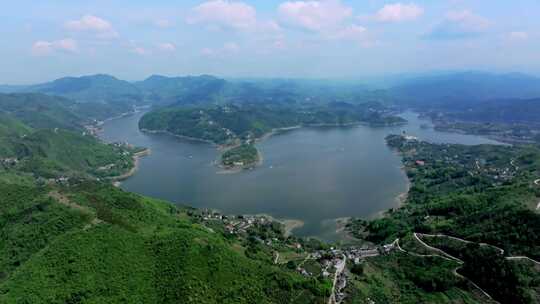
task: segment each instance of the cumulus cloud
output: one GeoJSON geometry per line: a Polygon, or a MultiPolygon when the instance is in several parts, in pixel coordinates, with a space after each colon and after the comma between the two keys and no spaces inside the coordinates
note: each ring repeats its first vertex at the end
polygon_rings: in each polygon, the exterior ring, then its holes
{"type": "Polygon", "coordinates": [[[187,19],[188,24],[205,24],[216,27],[223,28],[231,28],[241,30],[248,30],[254,28],[257,24],[256,10],[251,6],[242,2],[219,0],[214,0],[203,3],[193,8],[190,15],[187,19]]]}
{"type": "Polygon", "coordinates": [[[157,48],[161,51],[168,52],[172,52],[176,51],[176,46],[174,44],[170,43],[159,43],[157,46],[157,48]]]}
{"type": "Polygon", "coordinates": [[[382,22],[399,22],[412,20],[416,19],[421,16],[424,12],[423,8],[413,3],[406,4],[398,3],[386,5],[375,14],[375,20],[382,22]]]}
{"type": "Polygon", "coordinates": [[[489,29],[491,22],[487,19],[481,16],[475,14],[468,10],[462,11],[452,11],[447,14],[444,21],[434,28],[430,33],[426,35],[426,38],[431,39],[453,39],[468,38],[480,35],[489,29]]]}
{"type": "Polygon", "coordinates": [[[312,33],[317,34],[320,39],[325,40],[341,40],[358,42],[363,46],[372,45],[366,28],[357,24],[351,23],[351,18],[353,15],[353,9],[345,5],[339,0],[322,0],[318,1],[291,1],[282,3],[278,8],[280,19],[283,23],[293,27],[297,27],[312,33]]]}
{"type": "Polygon", "coordinates": [[[63,40],[49,41],[43,41],[45,40],[36,41],[32,46],[32,54],[35,56],[44,56],[53,54],[59,51],[67,53],[74,53],[78,52],[78,45],[76,41],[72,39],[61,39],[63,40]]]}
{"type": "Polygon", "coordinates": [[[346,40],[363,40],[367,37],[365,37],[367,30],[365,27],[354,24],[347,26],[330,33],[327,37],[333,39],[346,40]]]}
{"type": "Polygon", "coordinates": [[[338,0],[323,0],[319,1],[291,1],[282,3],[278,8],[278,12],[281,18],[285,23],[305,29],[313,31],[322,31],[338,27],[348,18],[352,16],[352,8],[344,5],[338,0]]]}
{"type": "Polygon", "coordinates": [[[97,38],[107,39],[114,38],[118,37],[118,33],[115,31],[110,22],[99,17],[91,15],[86,15],[77,20],[67,21],[64,25],[66,29],[73,31],[84,32],[90,32],[95,34],[97,38]]]}

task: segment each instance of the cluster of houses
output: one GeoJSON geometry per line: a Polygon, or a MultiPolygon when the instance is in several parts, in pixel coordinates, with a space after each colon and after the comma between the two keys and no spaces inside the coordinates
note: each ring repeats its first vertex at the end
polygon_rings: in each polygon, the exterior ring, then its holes
{"type": "Polygon", "coordinates": [[[19,160],[17,158],[13,157],[11,158],[4,158],[0,159],[0,163],[6,167],[9,167],[17,165],[19,162],[19,160]]]}
{"type": "Polygon", "coordinates": [[[264,216],[238,215],[240,216],[227,216],[215,211],[208,209],[203,209],[201,212],[201,216],[203,221],[220,221],[224,224],[224,228],[227,233],[232,234],[245,234],[250,227],[257,226],[262,226],[269,225],[273,222],[270,219],[264,216]]]}
{"type": "MultiPolygon", "coordinates": [[[[322,276],[328,278],[335,274],[334,291],[335,303],[340,303],[345,299],[346,295],[345,289],[347,286],[347,272],[344,271],[347,260],[355,264],[359,264],[363,262],[365,258],[388,254],[397,248],[396,243],[393,243],[375,247],[372,247],[365,245],[359,248],[357,247],[350,247],[341,249],[331,248],[328,250],[320,250],[310,254],[310,258],[317,260],[321,266],[322,276]]],[[[296,270],[305,276],[310,276],[313,275],[304,269],[304,268],[300,267],[296,270]]]]}
{"type": "Polygon", "coordinates": [[[94,124],[86,125],[84,126],[85,130],[82,134],[84,136],[88,135],[96,137],[98,136],[98,133],[102,131],[102,122],[101,124],[96,121],[94,121],[94,124]]]}

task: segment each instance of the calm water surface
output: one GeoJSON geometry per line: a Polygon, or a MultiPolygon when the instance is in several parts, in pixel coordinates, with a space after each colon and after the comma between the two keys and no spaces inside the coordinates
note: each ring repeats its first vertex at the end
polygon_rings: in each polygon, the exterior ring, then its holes
{"type": "Polygon", "coordinates": [[[397,196],[407,190],[407,178],[401,170],[400,158],[386,146],[384,138],[389,134],[404,131],[427,141],[469,144],[496,143],[483,137],[433,131],[429,121],[420,120],[414,113],[408,112],[402,115],[410,122],[406,127],[373,128],[364,126],[341,128],[307,128],[290,131],[274,136],[258,144],[264,158],[264,164],[257,169],[233,174],[218,174],[219,169],[212,164],[220,156],[215,147],[208,144],[190,141],[163,134],[148,134],[138,131],[138,122],[143,112],[105,122],[102,138],[107,141],[126,141],[134,145],[148,147],[153,151],[150,156],[141,159],[139,170],[136,175],[122,183],[122,189],[195,207],[217,209],[227,214],[269,214],[277,218],[302,220],[306,225],[294,231],[299,236],[314,236],[328,240],[338,239],[334,219],[344,217],[369,217],[397,205],[397,196]]]}

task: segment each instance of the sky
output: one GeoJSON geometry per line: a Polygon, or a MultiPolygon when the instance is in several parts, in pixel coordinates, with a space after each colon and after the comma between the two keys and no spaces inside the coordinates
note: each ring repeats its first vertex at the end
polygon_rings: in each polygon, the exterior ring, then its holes
{"type": "Polygon", "coordinates": [[[23,84],[47,81],[60,77],[104,73],[128,80],[141,80],[153,74],[172,76],[210,74],[223,77],[350,78],[446,70],[475,70],[540,74],[540,0],[415,0],[411,1],[347,0],[309,0],[305,1],[263,0],[230,1],[226,0],[195,1],[191,0],[88,0],[20,0],[4,2],[0,14],[0,35],[2,42],[0,49],[0,84],[23,84]]]}

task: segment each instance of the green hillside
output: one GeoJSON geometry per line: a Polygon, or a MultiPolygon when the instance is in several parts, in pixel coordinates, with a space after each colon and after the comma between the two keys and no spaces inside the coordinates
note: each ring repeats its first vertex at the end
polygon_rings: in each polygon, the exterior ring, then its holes
{"type": "Polygon", "coordinates": [[[71,129],[80,129],[85,121],[81,116],[74,111],[74,103],[68,99],[40,94],[0,94],[0,113],[8,114],[33,128],[40,129],[52,129],[56,128],[71,129]]]}
{"type": "Polygon", "coordinates": [[[126,145],[104,144],[94,137],[77,132],[63,129],[33,129],[20,121],[5,114],[0,114],[0,180],[13,178],[13,175],[25,175],[39,180],[63,177],[83,177],[87,178],[114,177],[125,173],[133,167],[133,155],[140,150],[126,145]]]}
{"type": "Polygon", "coordinates": [[[299,126],[308,126],[329,125],[340,126],[349,124],[362,123],[373,125],[391,125],[404,123],[403,119],[390,114],[387,108],[377,103],[369,103],[358,105],[343,103],[334,103],[323,106],[295,107],[291,106],[251,105],[253,104],[204,107],[165,107],[150,112],[144,115],[139,124],[140,128],[153,131],[165,131],[175,134],[210,141],[220,145],[239,139],[254,139],[259,138],[275,129],[299,126]]]}
{"type": "Polygon", "coordinates": [[[321,303],[325,292],[320,283],[263,262],[249,259],[234,249],[231,242],[182,216],[180,210],[166,203],[124,192],[111,186],[92,183],[84,183],[74,187],[66,188],[30,187],[0,184],[2,198],[0,221],[1,232],[0,245],[0,303],[69,303],[74,302],[101,303],[291,303],[290,299],[298,298],[297,303],[321,303]]]}

